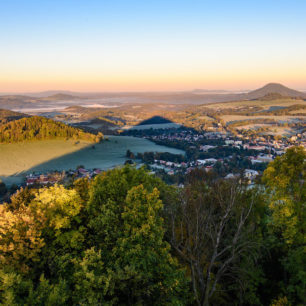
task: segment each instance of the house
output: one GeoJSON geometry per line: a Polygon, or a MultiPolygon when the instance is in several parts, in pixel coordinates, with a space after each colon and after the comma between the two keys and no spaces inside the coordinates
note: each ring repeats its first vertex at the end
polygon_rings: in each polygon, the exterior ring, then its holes
{"type": "Polygon", "coordinates": [[[197,162],[198,165],[204,165],[206,162],[206,160],[202,160],[198,159],[197,162]]]}
{"type": "Polygon", "coordinates": [[[257,159],[258,160],[264,162],[268,162],[266,163],[273,161],[273,156],[270,154],[262,154],[258,156],[257,159]]]}
{"type": "Polygon", "coordinates": [[[207,163],[213,163],[213,164],[217,162],[217,159],[211,158],[206,159],[204,160],[206,164],[207,163]]]}
{"type": "Polygon", "coordinates": [[[264,162],[261,160],[255,159],[251,159],[251,161],[252,165],[256,164],[260,164],[264,162]]]}
{"type": "Polygon", "coordinates": [[[213,166],[206,166],[205,169],[206,172],[210,172],[209,171],[213,170],[213,166]]]}
{"type": "Polygon", "coordinates": [[[201,151],[206,152],[210,150],[211,149],[216,148],[216,146],[208,145],[201,145],[200,148],[201,151]]]}
{"type": "Polygon", "coordinates": [[[236,174],[231,173],[227,174],[224,178],[225,179],[233,179],[239,177],[239,174],[236,174]]]}
{"type": "Polygon", "coordinates": [[[249,169],[245,169],[244,174],[245,177],[251,180],[255,179],[259,174],[256,170],[249,169]]]}
{"type": "Polygon", "coordinates": [[[253,150],[262,151],[266,149],[266,147],[264,146],[250,146],[249,144],[245,144],[244,146],[243,144],[243,148],[249,150],[253,150]]]}

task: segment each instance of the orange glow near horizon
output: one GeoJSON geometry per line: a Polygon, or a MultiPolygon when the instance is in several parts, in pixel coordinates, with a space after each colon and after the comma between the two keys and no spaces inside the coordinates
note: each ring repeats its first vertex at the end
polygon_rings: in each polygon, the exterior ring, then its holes
{"type": "Polygon", "coordinates": [[[212,90],[222,89],[229,90],[245,90],[258,88],[270,82],[277,82],[296,89],[306,89],[306,64],[297,60],[281,66],[277,58],[273,61],[250,61],[248,57],[224,56],[220,54],[220,58],[211,62],[205,57],[199,56],[184,62],[180,55],[173,59],[169,54],[166,58],[152,57],[151,61],[147,54],[142,58],[136,59],[134,55],[130,58],[111,58],[109,62],[97,62],[90,59],[80,63],[73,59],[69,61],[51,59],[47,62],[44,57],[30,63],[23,61],[4,65],[0,75],[0,92],[31,92],[49,90],[67,90],[84,92],[93,91],[178,91],[191,90],[196,88],[212,90]]]}
{"type": "Polygon", "coordinates": [[[306,75],[302,80],[295,75],[291,77],[287,75],[285,79],[274,76],[269,77],[265,76],[259,79],[254,77],[250,78],[240,79],[240,77],[234,75],[230,78],[222,77],[213,77],[202,78],[190,77],[186,79],[178,77],[174,79],[170,79],[166,76],[162,76],[154,78],[145,77],[139,78],[124,78],[92,79],[81,80],[77,78],[50,79],[44,80],[41,78],[29,80],[21,78],[16,80],[0,79],[0,92],[24,93],[29,92],[35,92],[51,90],[63,90],[81,92],[128,92],[137,91],[141,92],[150,91],[186,91],[196,89],[219,90],[251,90],[261,87],[270,82],[276,83],[280,83],[286,86],[296,89],[306,89],[306,75]]]}

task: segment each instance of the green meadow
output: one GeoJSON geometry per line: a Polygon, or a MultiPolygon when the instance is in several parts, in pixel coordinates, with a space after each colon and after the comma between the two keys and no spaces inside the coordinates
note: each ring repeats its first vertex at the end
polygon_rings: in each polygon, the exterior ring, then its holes
{"type": "Polygon", "coordinates": [[[8,184],[21,182],[25,174],[35,171],[40,172],[45,172],[55,170],[63,170],[74,169],[79,165],[84,165],[87,169],[95,168],[108,169],[124,163],[126,159],[125,154],[128,149],[135,153],[142,153],[147,151],[164,152],[168,152],[178,154],[184,154],[184,152],[176,149],[158,145],[145,139],[125,136],[109,136],[109,141],[104,141],[98,144],[94,144],[83,141],[77,142],[70,140],[56,140],[38,141],[8,144],[0,144],[0,177],[4,182],[8,184]]]}

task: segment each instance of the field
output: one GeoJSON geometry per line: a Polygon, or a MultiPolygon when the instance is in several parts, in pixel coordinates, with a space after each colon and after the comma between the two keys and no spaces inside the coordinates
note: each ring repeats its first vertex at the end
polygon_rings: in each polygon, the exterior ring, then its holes
{"type": "Polygon", "coordinates": [[[258,106],[263,108],[267,110],[274,106],[282,107],[286,107],[297,104],[305,104],[305,101],[301,100],[291,99],[278,99],[269,101],[262,100],[250,101],[235,101],[231,102],[219,103],[207,104],[203,106],[206,108],[211,108],[215,110],[221,109],[219,110],[230,108],[239,108],[245,106],[251,107],[254,106],[258,106]]]}
{"type": "Polygon", "coordinates": [[[151,129],[163,129],[174,128],[178,128],[182,125],[174,123],[162,123],[160,124],[150,124],[142,125],[130,126],[126,126],[122,129],[142,130],[151,129]]]}
{"type": "Polygon", "coordinates": [[[244,120],[266,119],[271,119],[276,121],[285,122],[294,122],[299,120],[303,120],[303,118],[298,116],[285,116],[287,115],[279,116],[266,116],[262,115],[258,116],[252,116],[234,115],[225,115],[221,116],[222,120],[226,123],[244,120]]]}
{"type": "Polygon", "coordinates": [[[11,144],[0,144],[0,177],[6,184],[17,183],[23,179],[24,174],[35,171],[42,172],[46,172],[52,170],[63,170],[74,169],[79,165],[84,165],[87,169],[96,168],[107,169],[124,163],[126,159],[125,154],[128,149],[135,153],[142,153],[147,151],[166,152],[180,154],[184,154],[184,151],[157,145],[147,140],[139,138],[123,136],[109,136],[109,141],[105,141],[99,144],[95,144],[93,150],[93,145],[85,142],[81,142],[75,146],[74,141],[56,140],[42,141],[11,144]]]}

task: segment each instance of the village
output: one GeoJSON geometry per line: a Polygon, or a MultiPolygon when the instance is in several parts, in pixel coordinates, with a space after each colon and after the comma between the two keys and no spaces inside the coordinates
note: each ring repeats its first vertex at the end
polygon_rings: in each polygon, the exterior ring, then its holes
{"type": "Polygon", "coordinates": [[[251,139],[241,134],[234,135],[228,132],[205,132],[201,134],[190,130],[184,130],[179,132],[165,131],[157,135],[143,137],[160,144],[168,145],[178,148],[183,148],[187,151],[192,152],[186,160],[182,162],[178,162],[154,159],[154,162],[149,163],[150,168],[154,171],[163,171],[168,175],[183,174],[187,174],[196,168],[203,168],[207,172],[215,170],[220,167],[224,169],[222,176],[226,179],[237,177],[242,174],[251,184],[255,181],[256,177],[262,173],[268,163],[274,160],[276,156],[283,155],[287,149],[293,146],[302,146],[306,149],[306,132],[300,133],[287,138],[270,139],[272,137],[262,135],[251,139]],[[196,156],[206,156],[206,158],[193,158],[196,156]],[[227,166],[235,164],[232,168],[227,166]],[[224,156],[227,151],[228,155],[224,156]],[[237,160],[241,161],[238,164],[237,160]]]}
{"type": "MultiPolygon", "coordinates": [[[[142,137],[157,143],[186,150],[186,154],[183,161],[174,161],[171,157],[167,160],[161,159],[154,159],[149,161],[141,157],[137,156],[134,161],[138,166],[145,165],[150,169],[152,174],[157,174],[161,172],[169,176],[174,176],[178,174],[183,176],[198,168],[204,169],[207,172],[213,171],[218,172],[220,176],[226,179],[234,178],[242,175],[248,180],[250,184],[253,184],[257,176],[261,174],[269,162],[273,161],[275,157],[284,154],[286,150],[292,146],[300,145],[306,148],[306,132],[295,135],[288,139],[282,138],[276,140],[269,137],[260,136],[254,139],[249,139],[242,134],[234,135],[228,132],[212,132],[196,133],[191,130],[186,130],[176,131],[164,129],[165,130],[157,132],[157,135],[143,136],[142,137]]],[[[86,178],[91,179],[103,171],[100,169],[87,169],[83,166],[78,166],[76,170],[61,171],[54,171],[43,173],[31,173],[26,176],[24,185],[29,187],[39,185],[52,185],[58,183],[65,183],[80,178],[86,178]]]]}
{"type": "Polygon", "coordinates": [[[52,185],[58,183],[63,183],[68,181],[69,180],[73,180],[81,178],[86,178],[91,179],[103,171],[100,169],[89,169],[91,170],[86,169],[82,166],[80,166],[76,168],[78,169],[73,170],[58,172],[60,171],[55,171],[44,173],[31,173],[26,176],[25,180],[25,184],[28,188],[29,186],[42,185],[52,185]]]}

